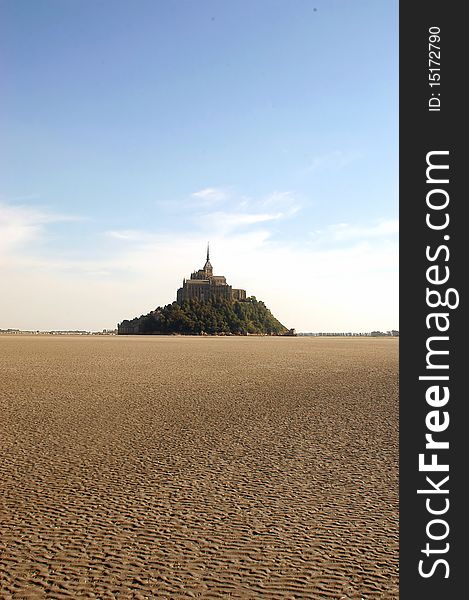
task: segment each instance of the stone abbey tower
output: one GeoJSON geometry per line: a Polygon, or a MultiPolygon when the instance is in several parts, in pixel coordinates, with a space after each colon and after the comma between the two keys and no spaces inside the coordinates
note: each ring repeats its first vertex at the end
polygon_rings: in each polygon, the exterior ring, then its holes
{"type": "Polygon", "coordinates": [[[213,268],[210,262],[209,249],[207,245],[207,254],[205,264],[203,268],[193,272],[188,280],[184,279],[182,287],[177,290],[177,303],[182,304],[185,300],[197,299],[201,301],[206,301],[212,298],[220,298],[230,300],[241,300],[246,299],[246,291],[242,289],[235,289],[228,285],[224,276],[213,275],[213,268]]]}

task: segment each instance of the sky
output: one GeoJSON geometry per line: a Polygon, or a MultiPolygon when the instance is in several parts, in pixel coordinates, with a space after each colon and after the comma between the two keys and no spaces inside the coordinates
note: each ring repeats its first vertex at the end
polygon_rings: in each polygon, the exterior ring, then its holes
{"type": "Polygon", "coordinates": [[[0,328],[101,330],[172,302],[183,278],[203,266],[208,240],[215,274],[225,275],[229,283],[264,301],[280,321],[302,332],[398,330],[398,0],[238,0],[234,3],[211,0],[0,0],[0,269],[1,275],[0,328]]]}

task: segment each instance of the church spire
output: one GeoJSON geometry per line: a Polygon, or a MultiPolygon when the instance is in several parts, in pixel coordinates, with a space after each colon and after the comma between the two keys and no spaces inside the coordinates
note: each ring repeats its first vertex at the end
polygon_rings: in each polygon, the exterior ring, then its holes
{"type": "Polygon", "coordinates": [[[209,255],[209,242],[207,245],[207,255],[206,262],[204,266],[203,271],[204,273],[206,278],[208,278],[212,277],[213,273],[213,268],[210,262],[209,255]]]}

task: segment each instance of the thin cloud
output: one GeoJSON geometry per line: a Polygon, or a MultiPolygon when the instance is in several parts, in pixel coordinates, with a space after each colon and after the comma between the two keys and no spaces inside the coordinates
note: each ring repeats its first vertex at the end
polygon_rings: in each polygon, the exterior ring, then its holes
{"type": "Polygon", "coordinates": [[[291,216],[296,213],[302,208],[296,196],[293,192],[289,191],[279,192],[281,191],[275,191],[258,201],[259,205],[270,210],[277,209],[285,216],[291,216]]]}
{"type": "MultiPolygon", "coordinates": [[[[297,197],[292,191],[280,191],[276,190],[266,195],[252,196],[240,194],[228,187],[206,187],[177,202],[163,201],[158,201],[158,206],[168,220],[176,209],[183,212],[186,221],[192,221],[195,228],[204,230],[215,227],[227,232],[240,227],[254,226],[260,223],[293,217],[302,208],[297,197]]],[[[106,235],[116,238],[125,239],[131,239],[135,236],[133,231],[109,231],[106,235]]]]}
{"type": "Polygon", "coordinates": [[[220,212],[214,212],[203,216],[203,222],[211,227],[215,226],[226,232],[242,227],[275,220],[281,219],[284,213],[252,213],[220,212]]]}
{"type": "Polygon", "coordinates": [[[44,234],[46,225],[59,222],[76,221],[85,220],[81,217],[53,213],[43,209],[20,205],[20,206],[4,203],[0,203],[0,246],[3,252],[7,252],[11,248],[18,245],[28,243],[41,238],[44,234]]]}
{"type": "Polygon", "coordinates": [[[105,231],[104,234],[107,237],[112,238],[117,240],[133,242],[138,241],[143,241],[147,240],[150,234],[147,232],[140,230],[111,230],[109,231],[105,231]]]}
{"type": "Polygon", "coordinates": [[[383,219],[368,225],[342,223],[330,225],[327,229],[315,231],[312,235],[313,241],[318,242],[329,242],[327,243],[367,240],[375,238],[388,238],[393,237],[399,233],[399,223],[398,219],[383,219]]]}
{"type": "Polygon", "coordinates": [[[202,200],[205,202],[215,202],[222,201],[227,199],[229,195],[228,191],[224,188],[207,187],[191,194],[195,199],[202,200]]]}
{"type": "MultiPolygon", "coordinates": [[[[214,211],[202,210],[194,215],[194,219],[199,227],[208,228],[216,228],[226,233],[242,227],[247,227],[291,217],[299,211],[300,207],[292,191],[274,191],[266,196],[254,197],[232,194],[224,198],[230,201],[224,202],[222,208],[214,211]]],[[[207,196],[211,196],[211,187],[210,192],[207,196]]]]}

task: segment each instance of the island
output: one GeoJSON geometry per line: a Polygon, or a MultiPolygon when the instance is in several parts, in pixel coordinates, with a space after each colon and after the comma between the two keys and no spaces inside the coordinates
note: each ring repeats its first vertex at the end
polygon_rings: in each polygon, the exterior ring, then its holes
{"type": "Polygon", "coordinates": [[[182,287],[177,290],[175,301],[163,307],[159,307],[147,314],[119,323],[117,329],[118,335],[159,334],[204,335],[295,335],[295,329],[289,329],[278,320],[274,316],[264,303],[253,296],[246,297],[246,290],[233,288],[226,281],[224,276],[213,275],[213,268],[210,262],[209,247],[204,267],[192,273],[189,279],[184,279],[182,287]]]}

